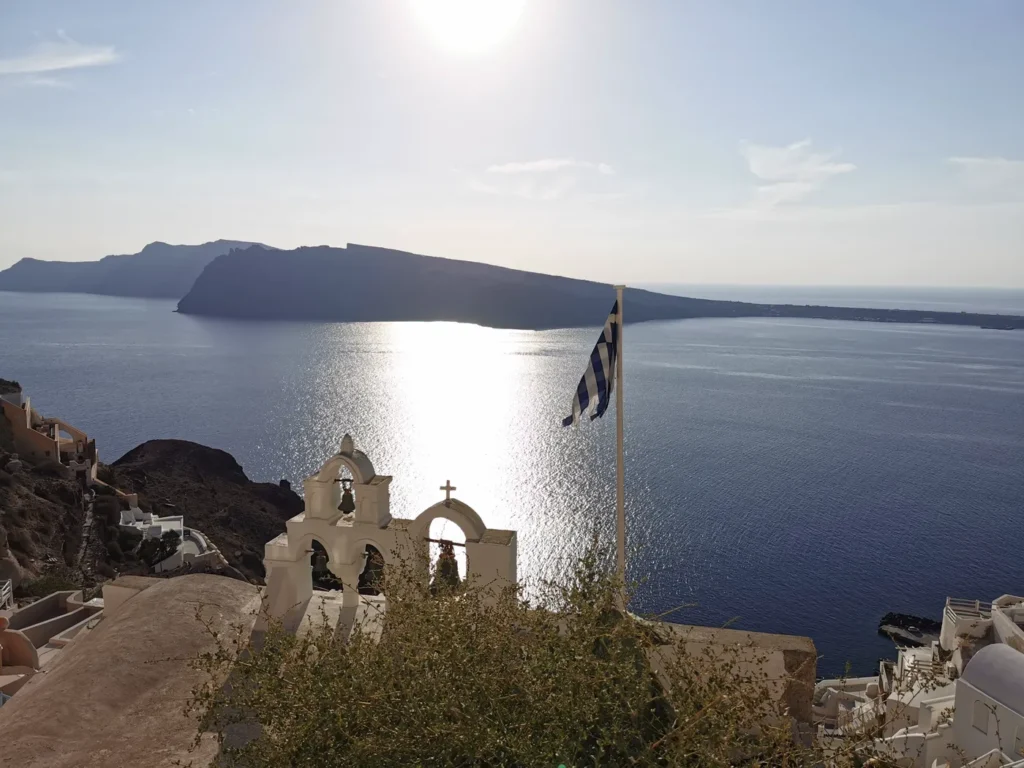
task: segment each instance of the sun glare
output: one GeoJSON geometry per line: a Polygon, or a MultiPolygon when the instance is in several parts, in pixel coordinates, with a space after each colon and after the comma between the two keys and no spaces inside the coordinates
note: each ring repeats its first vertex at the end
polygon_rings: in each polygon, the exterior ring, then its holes
{"type": "Polygon", "coordinates": [[[480,53],[494,46],[513,29],[523,10],[526,0],[412,0],[412,7],[417,18],[435,40],[445,48],[454,52],[466,54],[480,53]]]}

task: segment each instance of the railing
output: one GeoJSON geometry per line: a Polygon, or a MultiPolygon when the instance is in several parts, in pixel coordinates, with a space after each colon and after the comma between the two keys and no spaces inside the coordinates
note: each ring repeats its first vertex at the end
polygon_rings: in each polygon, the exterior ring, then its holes
{"type": "Polygon", "coordinates": [[[991,602],[953,598],[947,598],[946,606],[955,616],[968,618],[973,617],[985,619],[991,618],[992,606],[991,602]]]}
{"type": "Polygon", "coordinates": [[[0,581],[0,608],[4,608],[13,605],[13,590],[12,581],[8,579],[0,581]]]}
{"type": "Polygon", "coordinates": [[[217,548],[201,531],[191,528],[186,528],[184,531],[183,540],[190,539],[196,544],[201,554],[207,553],[217,549],[217,548]]]}

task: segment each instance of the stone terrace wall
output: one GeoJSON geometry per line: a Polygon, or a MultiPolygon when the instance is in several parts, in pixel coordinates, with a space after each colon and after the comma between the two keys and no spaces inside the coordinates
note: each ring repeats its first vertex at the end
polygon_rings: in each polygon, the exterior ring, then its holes
{"type": "MultiPolygon", "coordinates": [[[[666,623],[658,623],[656,627],[667,634],[667,639],[684,640],[687,653],[699,655],[709,648],[713,655],[735,651],[740,673],[765,673],[770,681],[769,686],[778,701],[784,703],[792,717],[803,723],[812,723],[812,702],[816,676],[817,652],[812,640],[806,637],[749,632],[737,630],[666,623]]],[[[651,659],[655,672],[675,655],[673,646],[665,645],[651,659]]]]}

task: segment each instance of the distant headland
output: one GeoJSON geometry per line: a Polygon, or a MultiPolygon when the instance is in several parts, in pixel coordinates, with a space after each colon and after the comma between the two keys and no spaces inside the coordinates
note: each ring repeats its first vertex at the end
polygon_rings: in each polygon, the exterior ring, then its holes
{"type": "Polygon", "coordinates": [[[173,245],[162,242],[149,243],[137,254],[107,256],[97,261],[60,262],[24,258],[0,273],[0,291],[31,292],[67,292],[130,297],[179,299],[188,292],[196,278],[214,258],[238,247],[249,247],[252,243],[238,241],[219,240],[198,245],[173,245]]]}
{"type": "MultiPolygon", "coordinates": [[[[106,257],[96,262],[48,262],[25,258],[0,273],[0,291],[87,293],[118,296],[180,299],[176,310],[185,314],[252,320],[296,320],[337,322],[440,321],[471,323],[488,327],[535,330],[591,326],[602,322],[614,296],[613,288],[607,284],[356,244],[341,248],[322,246],[283,250],[237,241],[219,240],[197,246],[150,243],[137,254],[106,257]]],[[[982,313],[755,303],[674,296],[641,289],[627,289],[624,302],[626,323],[696,318],[767,317],[959,325],[1005,330],[1024,329],[1023,316],[982,313]]]]}
{"type": "MultiPolygon", "coordinates": [[[[610,285],[471,262],[426,256],[351,243],[346,248],[306,247],[293,250],[239,249],[213,259],[178,305],[179,313],[257,320],[302,320],[348,322],[405,321],[455,321],[497,328],[534,330],[589,326],[603,322],[615,294],[610,285]]],[[[785,317],[903,323],[928,323],[994,327],[1010,329],[1024,328],[1024,317],[978,313],[761,304],[671,296],[641,289],[627,289],[624,300],[626,322],[718,317],[785,317]]]]}

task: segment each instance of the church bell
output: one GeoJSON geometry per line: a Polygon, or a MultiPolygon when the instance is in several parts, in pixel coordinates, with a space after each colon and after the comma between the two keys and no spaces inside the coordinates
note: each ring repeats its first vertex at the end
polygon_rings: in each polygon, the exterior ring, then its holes
{"type": "Polygon", "coordinates": [[[355,510],[355,503],[351,488],[351,480],[342,479],[343,490],[341,500],[338,506],[338,510],[344,514],[352,514],[355,510]]]}

